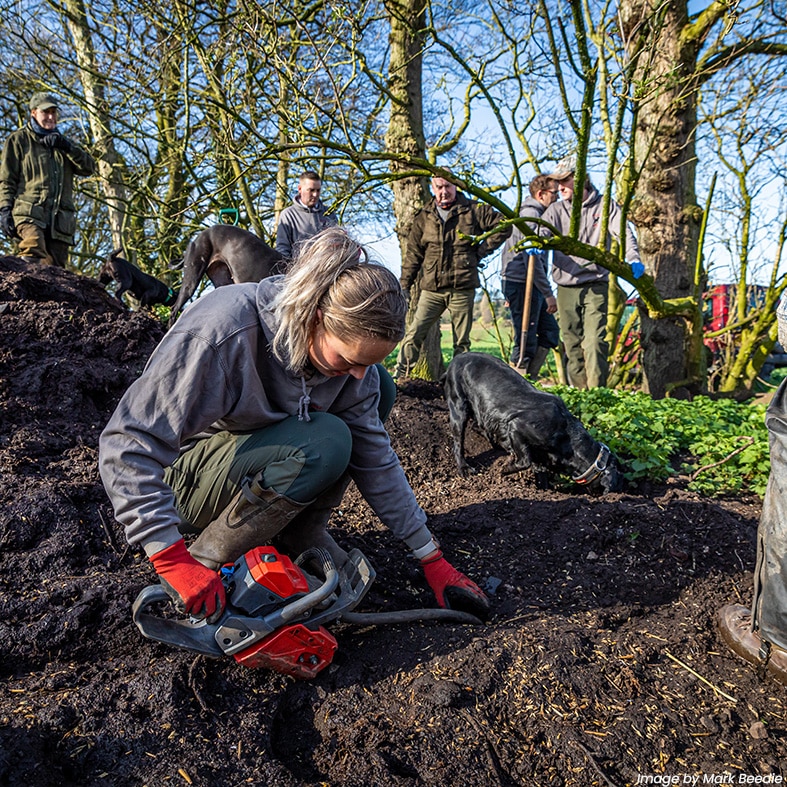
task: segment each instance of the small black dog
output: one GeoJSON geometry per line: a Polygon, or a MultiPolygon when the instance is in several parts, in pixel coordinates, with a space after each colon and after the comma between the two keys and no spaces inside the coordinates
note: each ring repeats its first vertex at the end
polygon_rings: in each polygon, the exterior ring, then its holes
{"type": "Polygon", "coordinates": [[[115,280],[119,286],[115,293],[115,297],[122,302],[122,295],[127,291],[132,293],[139,301],[142,306],[149,307],[156,304],[170,306],[175,302],[177,294],[163,282],[144,272],[119,255],[124,251],[120,247],[111,252],[98,274],[98,282],[105,286],[115,280]]]}
{"type": "Polygon", "coordinates": [[[607,447],[593,439],[578,419],[572,415],[558,396],[537,389],[521,375],[493,356],[482,353],[467,352],[457,356],[449,365],[445,381],[445,396],[448,403],[455,458],[461,474],[466,476],[471,470],[465,459],[464,440],[468,420],[471,416],[490,442],[508,452],[512,458],[511,469],[526,469],[532,465],[538,482],[543,485],[546,470],[571,473],[573,481],[580,484],[599,484],[605,492],[621,491],[624,479],[616,459],[607,447]]]}
{"type": "Polygon", "coordinates": [[[276,273],[283,273],[284,256],[266,244],[256,235],[233,225],[217,224],[199,233],[189,244],[181,264],[183,271],[183,277],[178,297],[172,306],[170,314],[169,327],[174,324],[180,311],[193,295],[204,275],[208,276],[215,287],[244,282],[256,282],[276,273]]]}

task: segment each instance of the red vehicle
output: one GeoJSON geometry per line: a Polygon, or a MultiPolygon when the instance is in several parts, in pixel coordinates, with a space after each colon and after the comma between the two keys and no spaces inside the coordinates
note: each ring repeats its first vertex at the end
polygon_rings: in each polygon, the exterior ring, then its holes
{"type": "MultiPolygon", "coordinates": [[[[706,333],[714,333],[723,329],[735,314],[738,289],[735,284],[721,284],[708,287],[703,296],[704,329],[706,333]]],[[[787,354],[777,342],[761,373],[767,377],[774,367],[787,366],[787,354]]],[[[732,338],[732,334],[726,334],[719,337],[706,337],[703,342],[711,353],[720,353],[732,338]]],[[[761,305],[764,300],[767,288],[761,285],[747,285],[747,294],[750,307],[761,305]]],[[[627,300],[623,318],[623,323],[637,305],[637,297],[632,297],[627,300]]],[[[630,335],[626,341],[626,347],[633,342],[630,335]]],[[[636,328],[634,334],[638,333],[636,328]]]]}
{"type": "MultiPolygon", "coordinates": [[[[722,330],[730,320],[730,312],[736,310],[736,301],[738,290],[737,285],[731,284],[712,285],[704,294],[704,323],[706,332],[716,332],[722,330]]],[[[761,285],[747,285],[747,292],[748,304],[751,308],[761,305],[764,301],[767,288],[761,285]]],[[[722,348],[724,340],[715,338],[705,339],[705,344],[710,350],[715,351],[722,348]]]]}

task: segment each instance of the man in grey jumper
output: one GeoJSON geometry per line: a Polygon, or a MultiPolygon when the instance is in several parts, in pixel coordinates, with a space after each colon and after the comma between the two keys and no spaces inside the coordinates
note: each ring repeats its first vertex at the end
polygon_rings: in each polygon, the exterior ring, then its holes
{"type": "MultiPolygon", "coordinates": [[[[570,256],[554,249],[552,275],[557,286],[557,301],[560,330],[568,361],[567,372],[571,385],[578,388],[604,387],[607,383],[609,346],[606,335],[609,271],[578,256],[570,256]]],[[[547,236],[555,234],[568,235],[570,231],[572,204],[575,188],[573,163],[562,163],[550,177],[557,181],[561,200],[548,207],[542,217],[555,231],[543,226],[539,228],[539,234],[547,236]]],[[[603,202],[601,194],[593,185],[590,178],[586,178],[583,191],[578,240],[591,246],[599,246],[603,202]]],[[[634,278],[639,278],[644,272],[634,234],[627,224],[625,235],[625,258],[631,265],[634,278]]],[[[623,245],[621,227],[622,209],[615,203],[610,201],[607,237],[603,246],[609,250],[612,237],[623,245]]]]}
{"type": "Polygon", "coordinates": [[[333,215],[326,215],[326,208],[320,198],[322,183],[320,177],[316,172],[309,170],[300,176],[296,195],[292,204],[282,211],[277,228],[275,249],[288,260],[292,260],[297,254],[299,245],[324,229],[338,223],[333,215]]]}

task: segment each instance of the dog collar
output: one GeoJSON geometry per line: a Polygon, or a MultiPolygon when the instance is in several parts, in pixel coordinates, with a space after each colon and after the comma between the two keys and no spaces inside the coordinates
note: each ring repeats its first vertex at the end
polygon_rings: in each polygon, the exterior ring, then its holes
{"type": "Polygon", "coordinates": [[[572,480],[579,484],[588,484],[595,480],[604,473],[608,465],[611,453],[608,447],[604,444],[600,444],[600,450],[598,455],[590,467],[583,473],[577,476],[572,476],[572,480]]]}

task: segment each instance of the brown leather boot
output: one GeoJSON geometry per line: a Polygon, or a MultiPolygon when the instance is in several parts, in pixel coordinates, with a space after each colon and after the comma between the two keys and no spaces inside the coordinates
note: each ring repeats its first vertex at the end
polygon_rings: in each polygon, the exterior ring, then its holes
{"type": "Polygon", "coordinates": [[[327,508],[315,508],[311,507],[297,517],[276,539],[277,545],[293,559],[303,552],[312,547],[322,548],[328,551],[332,558],[337,569],[341,569],[349,558],[348,553],[336,542],[327,529],[327,524],[333,509],[327,508]]]}
{"type": "Polygon", "coordinates": [[[323,493],[284,530],[278,535],[277,542],[293,559],[308,548],[315,547],[326,549],[331,556],[336,567],[341,569],[348,560],[348,553],[336,542],[326,528],[333,510],[340,505],[351,478],[346,472],[336,483],[323,493]]]}
{"type": "Polygon", "coordinates": [[[549,351],[548,347],[539,346],[537,348],[533,358],[528,365],[528,375],[532,380],[537,380],[539,376],[542,367],[547,358],[549,351]]]}
{"type": "Polygon", "coordinates": [[[232,563],[250,549],[267,543],[291,522],[310,503],[300,503],[262,486],[262,473],[244,480],[239,491],[224,510],[200,534],[188,550],[197,561],[210,568],[217,569],[227,563],[232,563]]]}
{"type": "Polygon", "coordinates": [[[764,641],[757,632],[752,630],[751,611],[742,605],[727,605],[717,612],[717,627],[722,638],[733,651],[748,662],[760,668],[765,668],[781,683],[787,685],[787,651],[764,641]]]}

